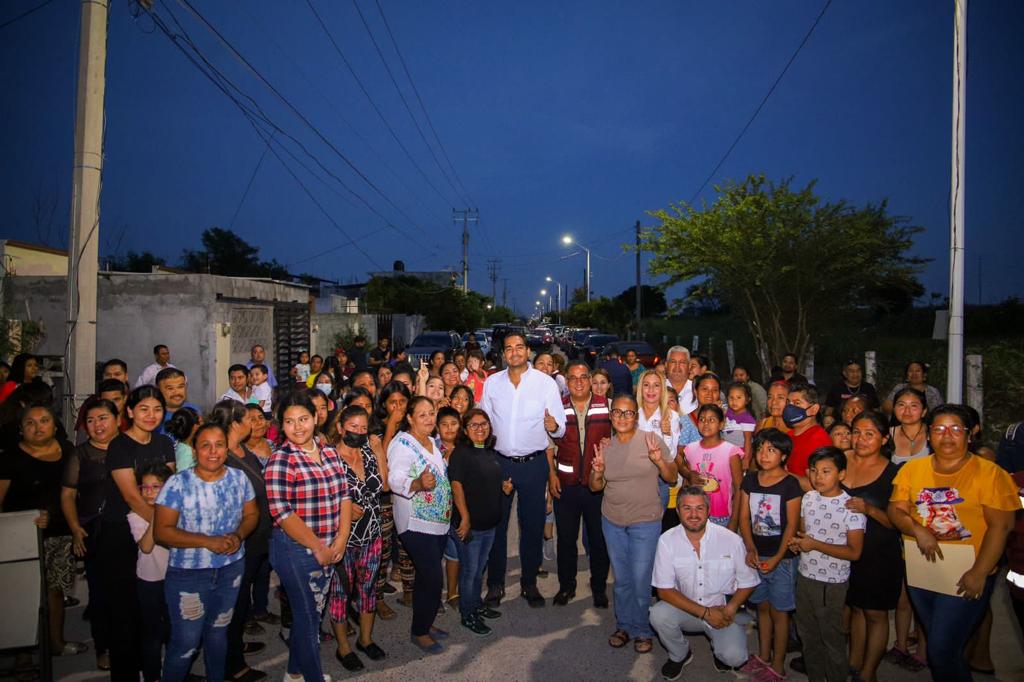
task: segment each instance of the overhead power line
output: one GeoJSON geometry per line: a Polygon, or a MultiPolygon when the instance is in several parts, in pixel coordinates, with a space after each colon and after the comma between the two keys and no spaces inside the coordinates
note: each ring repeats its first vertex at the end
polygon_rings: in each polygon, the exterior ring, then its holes
{"type": "Polygon", "coordinates": [[[700,194],[725,162],[759,114],[813,33],[828,9],[832,0],[826,0],[820,12],[799,44],[755,110],[734,140],[694,194],[688,202],[692,205],[700,194]]]}
{"type": "Polygon", "coordinates": [[[462,191],[468,205],[476,205],[457,172],[443,144],[431,119],[413,79],[410,71],[399,48],[389,23],[379,0],[374,0],[390,40],[426,120],[436,142],[448,164],[454,177],[462,191]]]}
{"type": "Polygon", "coordinates": [[[424,180],[446,205],[450,207],[454,206],[456,202],[452,202],[450,198],[445,196],[429,177],[402,141],[375,101],[349,61],[343,50],[332,34],[326,23],[316,9],[311,0],[305,0],[322,30],[376,113],[397,144],[424,180]]]}
{"type": "MultiPolygon", "coordinates": [[[[387,195],[335,145],[286,97],[230,43],[222,33],[210,22],[187,0],[178,0],[178,2],[203,24],[236,59],[241,63],[324,144],[389,205],[419,230],[427,231],[413,219],[387,195]]],[[[391,227],[408,238],[419,243],[413,236],[406,233],[391,222],[361,195],[349,189],[355,196],[372,212],[383,220],[391,227]]]]}
{"type": "Polygon", "coordinates": [[[376,52],[390,79],[420,138],[423,142],[441,173],[458,198],[462,201],[469,201],[466,197],[460,195],[459,191],[438,158],[432,146],[426,137],[407,99],[399,86],[395,77],[359,5],[357,0],[352,0],[353,5],[376,52]]]}
{"type": "Polygon", "coordinates": [[[0,24],[0,30],[1,30],[10,26],[52,3],[55,0],[43,0],[45,1],[8,20],[0,24]]]}

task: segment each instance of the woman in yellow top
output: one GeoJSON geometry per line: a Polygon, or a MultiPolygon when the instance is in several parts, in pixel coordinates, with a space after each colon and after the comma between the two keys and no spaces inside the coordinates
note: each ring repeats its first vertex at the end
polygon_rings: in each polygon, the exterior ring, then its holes
{"type": "Polygon", "coordinates": [[[934,454],[905,463],[895,478],[888,513],[890,519],[906,538],[916,541],[917,549],[931,562],[943,560],[942,545],[971,545],[975,554],[974,564],[958,579],[957,597],[912,586],[907,591],[928,638],[927,657],[933,680],[971,680],[970,669],[963,656],[964,646],[986,611],[991,596],[997,563],[1004,551],[1007,537],[1014,523],[1014,513],[1022,507],[1017,488],[1008,474],[996,465],[968,451],[970,416],[963,406],[948,404],[935,409],[929,417],[929,436],[934,454]]]}

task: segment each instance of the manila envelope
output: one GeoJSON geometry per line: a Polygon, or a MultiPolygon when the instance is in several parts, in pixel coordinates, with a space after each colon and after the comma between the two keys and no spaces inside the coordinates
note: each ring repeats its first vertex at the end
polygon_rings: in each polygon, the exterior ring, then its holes
{"type": "Polygon", "coordinates": [[[957,583],[966,571],[971,569],[975,561],[975,551],[973,545],[965,544],[939,543],[943,558],[937,558],[935,562],[929,562],[919,549],[915,541],[904,537],[904,554],[906,566],[907,583],[911,586],[953,596],[962,596],[957,594],[957,583]]]}

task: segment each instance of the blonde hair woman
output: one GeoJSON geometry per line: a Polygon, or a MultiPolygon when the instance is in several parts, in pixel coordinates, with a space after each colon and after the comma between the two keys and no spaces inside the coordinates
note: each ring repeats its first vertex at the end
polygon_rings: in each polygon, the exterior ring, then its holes
{"type": "MultiPolygon", "coordinates": [[[[646,370],[639,377],[636,387],[636,401],[638,405],[637,426],[638,430],[653,432],[659,434],[667,446],[673,463],[677,460],[680,429],[678,417],[669,404],[669,393],[665,378],[653,370],[646,370]]],[[[659,481],[659,491],[663,507],[667,507],[671,503],[670,486],[664,482],[659,481]]]]}

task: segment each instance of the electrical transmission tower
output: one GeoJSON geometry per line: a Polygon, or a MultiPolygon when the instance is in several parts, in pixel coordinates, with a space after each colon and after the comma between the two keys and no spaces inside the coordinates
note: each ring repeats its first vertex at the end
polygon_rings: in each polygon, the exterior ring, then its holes
{"type": "Polygon", "coordinates": [[[500,259],[488,259],[487,263],[488,267],[488,276],[492,284],[492,300],[496,305],[496,284],[501,261],[500,259]]]}

